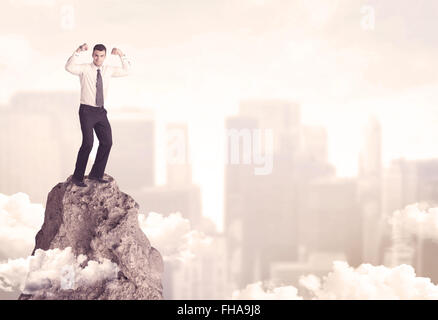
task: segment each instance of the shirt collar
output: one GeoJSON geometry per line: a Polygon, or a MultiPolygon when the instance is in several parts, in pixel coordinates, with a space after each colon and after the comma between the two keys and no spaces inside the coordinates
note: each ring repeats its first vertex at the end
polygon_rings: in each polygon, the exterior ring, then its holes
{"type": "Polygon", "coordinates": [[[99,67],[94,64],[94,62],[91,62],[91,67],[92,65],[93,70],[97,70],[99,68],[102,70],[104,67],[105,63],[104,61],[100,67],[99,67]]]}

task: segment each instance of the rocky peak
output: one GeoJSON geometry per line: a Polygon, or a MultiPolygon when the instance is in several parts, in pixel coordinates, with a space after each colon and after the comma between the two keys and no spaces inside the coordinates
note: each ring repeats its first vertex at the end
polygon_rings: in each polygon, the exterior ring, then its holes
{"type": "Polygon", "coordinates": [[[44,287],[31,292],[23,292],[18,299],[162,299],[162,289],[161,278],[163,271],[163,262],[161,254],[153,247],[139,226],[138,219],[139,204],[130,196],[120,191],[114,178],[106,174],[103,178],[111,181],[107,183],[101,183],[85,178],[86,187],[78,187],[71,182],[72,175],[64,182],[59,183],[49,192],[46,205],[44,222],[36,237],[36,244],[32,254],[33,256],[37,249],[47,250],[56,248],[63,249],[70,247],[74,255],[81,257],[81,267],[85,268],[90,260],[99,261],[106,259],[117,265],[117,277],[102,279],[87,285],[73,285],[67,289],[50,282],[44,287]]]}

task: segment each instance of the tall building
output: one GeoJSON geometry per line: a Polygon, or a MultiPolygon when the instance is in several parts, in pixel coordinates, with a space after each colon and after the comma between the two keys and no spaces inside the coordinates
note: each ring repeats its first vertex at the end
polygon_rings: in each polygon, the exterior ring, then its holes
{"type": "Polygon", "coordinates": [[[266,100],[242,100],[239,105],[239,115],[252,117],[257,119],[259,129],[268,129],[273,130],[274,142],[274,154],[291,154],[291,157],[296,152],[300,142],[300,135],[301,113],[299,104],[285,100],[268,99],[266,100]]]}
{"type": "MultiPolygon", "coordinates": [[[[419,203],[420,207],[425,210],[438,206],[438,190],[437,186],[438,178],[438,159],[431,159],[409,160],[402,158],[400,159],[395,159],[391,162],[389,167],[384,169],[384,187],[383,202],[384,213],[385,217],[390,217],[394,211],[403,209],[410,204],[419,203]]],[[[396,220],[392,225],[386,224],[385,237],[380,249],[382,256],[383,263],[389,266],[394,266],[402,264],[408,264],[413,265],[418,276],[430,277],[434,283],[438,283],[438,275],[436,267],[438,263],[436,256],[438,246],[436,240],[425,237],[419,230],[416,234],[412,234],[412,230],[408,230],[396,220]]]]}
{"type": "Polygon", "coordinates": [[[415,250],[417,246],[414,237],[404,227],[401,223],[402,222],[395,219],[390,227],[390,245],[385,251],[385,255],[383,259],[383,263],[389,267],[395,267],[404,264],[415,266],[415,250]]]}
{"type": "MultiPolygon", "coordinates": [[[[201,191],[200,187],[192,182],[192,170],[190,160],[189,142],[187,125],[183,123],[171,123],[166,126],[166,155],[167,183],[163,186],[147,186],[130,191],[135,197],[140,206],[140,212],[147,216],[151,211],[159,213],[165,216],[178,212],[186,219],[188,219],[192,229],[206,233],[211,233],[213,228],[202,214],[201,191]]],[[[223,236],[208,234],[214,238],[214,243],[205,251],[197,251],[195,257],[186,261],[166,261],[163,277],[163,295],[165,299],[224,299],[223,294],[228,290],[226,278],[226,254],[223,236]]]]}
{"type": "MultiPolygon", "coordinates": [[[[133,108],[124,107],[120,109],[109,110],[107,116],[110,122],[112,131],[113,143],[107,166],[105,171],[116,179],[121,189],[135,191],[145,187],[152,187],[155,183],[155,132],[154,113],[151,109],[133,108]]],[[[94,142],[98,145],[98,140],[94,142]]]]}
{"type": "MultiPolygon", "coordinates": [[[[413,161],[417,168],[417,192],[415,193],[417,197],[417,201],[424,210],[425,211],[430,208],[438,208],[438,161],[437,157],[432,159],[421,159],[413,161]]],[[[414,265],[417,272],[420,276],[429,277],[434,283],[438,283],[438,269],[437,271],[438,261],[437,255],[438,249],[438,243],[435,237],[426,236],[420,228],[419,233],[415,237],[416,242],[415,250],[414,265]]]]}
{"type": "Polygon", "coordinates": [[[302,124],[300,127],[300,137],[299,150],[295,158],[294,165],[296,169],[298,179],[304,182],[311,181],[314,179],[318,179],[322,177],[334,177],[336,172],[334,166],[328,162],[328,138],[326,129],[319,126],[311,126],[302,124]]]}
{"type": "Polygon", "coordinates": [[[192,184],[192,172],[188,136],[188,128],[186,123],[169,123],[166,128],[167,138],[167,163],[166,161],[167,185],[170,187],[186,186],[192,184]]]}
{"type": "Polygon", "coordinates": [[[172,123],[167,125],[166,165],[167,171],[167,182],[165,186],[146,185],[141,188],[136,188],[129,191],[136,196],[140,205],[140,209],[147,215],[152,211],[167,215],[177,212],[180,212],[183,217],[189,220],[194,227],[198,228],[203,225],[201,191],[199,186],[192,183],[191,168],[189,153],[188,132],[187,125],[179,123],[172,123]]]}
{"type": "Polygon", "coordinates": [[[302,186],[304,182],[316,177],[334,175],[334,169],[326,161],[326,136],[324,130],[312,128],[303,129],[300,122],[300,110],[298,104],[282,100],[245,100],[240,103],[239,115],[226,118],[227,146],[227,162],[225,168],[225,230],[228,242],[229,268],[230,281],[234,282],[239,289],[249,283],[269,278],[270,263],[277,261],[292,261],[297,260],[299,240],[299,211],[301,207],[302,186]],[[256,157],[259,144],[266,158],[271,157],[272,170],[266,174],[256,174],[256,157]],[[262,133],[259,142],[255,133],[262,133]],[[309,157],[314,157],[313,161],[309,161],[309,157]],[[320,151],[322,158],[317,158],[320,151]],[[268,139],[272,133],[272,141],[268,139]],[[239,161],[231,161],[233,157],[239,161]]]}
{"type": "Polygon", "coordinates": [[[180,212],[183,217],[189,220],[193,227],[198,228],[203,224],[201,194],[201,188],[197,185],[194,184],[190,185],[175,187],[165,186],[146,187],[132,192],[140,206],[140,211],[146,215],[150,212],[156,212],[166,216],[172,213],[180,212]]]}
{"type": "Polygon", "coordinates": [[[316,179],[303,186],[304,190],[302,197],[303,206],[300,212],[299,220],[300,244],[309,252],[342,252],[346,257],[349,264],[356,266],[361,263],[361,253],[362,249],[361,234],[361,225],[360,208],[357,195],[357,179],[353,178],[340,178],[333,177],[327,178],[316,179]]]}
{"type": "Polygon", "coordinates": [[[417,193],[418,201],[428,202],[429,205],[433,207],[438,207],[438,159],[427,159],[415,160],[415,162],[417,169],[418,184],[417,185],[417,193]]]}
{"type": "Polygon", "coordinates": [[[363,262],[377,265],[379,262],[379,249],[383,234],[381,223],[382,219],[382,160],[381,151],[382,131],[378,119],[374,117],[370,117],[363,130],[363,141],[359,156],[358,189],[358,195],[361,209],[362,223],[362,242],[363,262]]]}
{"type": "Polygon", "coordinates": [[[328,163],[328,140],[326,128],[315,126],[301,125],[301,140],[302,138],[301,145],[302,147],[300,152],[303,158],[311,162],[317,162],[328,163]]]}
{"type": "MultiPolygon", "coordinates": [[[[382,214],[384,218],[389,218],[395,210],[400,210],[410,203],[414,203],[417,198],[417,183],[418,179],[416,165],[403,159],[393,159],[388,168],[384,168],[383,173],[382,206],[382,214]]],[[[395,221],[394,225],[385,224],[384,229],[383,241],[380,246],[379,254],[381,263],[390,267],[394,267],[403,264],[413,265],[414,261],[415,249],[413,243],[413,237],[404,230],[400,224],[395,221]]]]}
{"type": "MultiPolygon", "coordinates": [[[[249,164],[243,163],[243,158],[248,155],[251,157],[251,139],[245,140],[245,130],[250,133],[259,127],[256,119],[245,116],[234,116],[226,119],[226,129],[242,132],[242,140],[238,134],[237,149],[239,162],[232,164],[226,164],[225,169],[225,185],[224,198],[225,206],[224,229],[227,241],[227,259],[228,263],[227,268],[228,281],[235,284],[237,289],[244,285],[252,280],[254,276],[252,267],[257,253],[250,247],[252,239],[254,238],[253,233],[257,233],[263,224],[258,217],[249,207],[263,201],[257,201],[257,196],[254,179],[253,165],[249,164]]],[[[266,239],[266,232],[262,231],[253,246],[260,245],[263,239],[266,239]]],[[[228,156],[232,155],[232,139],[227,147],[228,156]]]]}
{"type": "Polygon", "coordinates": [[[419,198],[417,194],[418,186],[418,182],[417,167],[415,162],[404,159],[395,159],[391,161],[389,168],[384,168],[383,175],[382,205],[383,215],[388,217],[394,211],[402,209],[407,205],[416,202],[419,198]]]}
{"type": "Polygon", "coordinates": [[[81,143],[81,136],[78,112],[79,106],[76,102],[79,98],[76,93],[68,92],[20,92],[13,95],[7,108],[0,109],[0,149],[2,153],[0,160],[0,192],[7,194],[12,194],[20,191],[28,194],[33,202],[39,202],[45,205],[47,194],[55,184],[64,179],[66,175],[73,173],[76,155],[81,143]]]}

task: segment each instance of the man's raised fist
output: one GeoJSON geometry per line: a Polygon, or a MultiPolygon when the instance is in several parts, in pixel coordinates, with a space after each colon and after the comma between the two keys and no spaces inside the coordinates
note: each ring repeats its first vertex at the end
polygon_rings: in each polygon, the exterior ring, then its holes
{"type": "Polygon", "coordinates": [[[84,51],[88,50],[88,45],[85,43],[80,46],[79,47],[77,51],[84,51]]]}
{"type": "Polygon", "coordinates": [[[121,50],[117,48],[113,48],[111,52],[111,54],[116,55],[122,56],[123,54],[121,50]]]}

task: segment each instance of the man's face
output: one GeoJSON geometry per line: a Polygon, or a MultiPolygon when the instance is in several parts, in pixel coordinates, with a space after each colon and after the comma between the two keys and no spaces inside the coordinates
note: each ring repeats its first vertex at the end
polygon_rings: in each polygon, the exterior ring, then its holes
{"type": "Polygon", "coordinates": [[[104,61],[106,56],[106,52],[104,51],[94,50],[93,53],[93,61],[96,66],[101,66],[104,61]]]}

